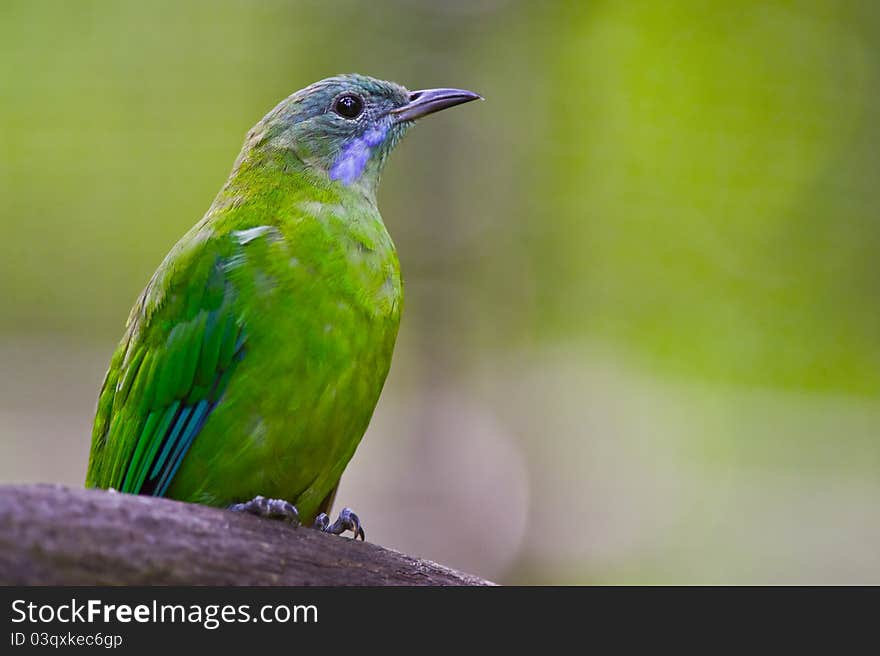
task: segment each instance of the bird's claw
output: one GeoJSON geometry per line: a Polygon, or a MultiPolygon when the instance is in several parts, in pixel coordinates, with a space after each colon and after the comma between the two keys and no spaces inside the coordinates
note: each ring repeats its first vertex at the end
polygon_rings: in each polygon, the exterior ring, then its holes
{"type": "Polygon", "coordinates": [[[229,509],[234,512],[243,512],[263,517],[283,520],[297,527],[300,523],[299,514],[295,506],[286,500],[281,499],[267,498],[259,495],[244,503],[233,504],[229,509]]]}
{"type": "Polygon", "coordinates": [[[365,534],[358,516],[348,507],[342,509],[336,521],[331,524],[327,513],[320,513],[316,518],[312,528],[328,533],[336,535],[340,535],[347,530],[353,531],[355,541],[358,537],[365,542],[365,534]]]}

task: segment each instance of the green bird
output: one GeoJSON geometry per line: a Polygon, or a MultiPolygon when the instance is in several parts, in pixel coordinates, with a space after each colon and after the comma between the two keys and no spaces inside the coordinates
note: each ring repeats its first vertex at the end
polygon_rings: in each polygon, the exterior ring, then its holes
{"type": "Polygon", "coordinates": [[[123,337],[113,356],[99,396],[85,486],[171,498],[306,523],[328,532],[365,537],[358,517],[346,507],[331,525],[328,515],[340,478],[368,426],[390,366],[401,313],[403,289],[396,251],[377,208],[376,194],[381,172],[390,152],[418,118],[481,97],[461,89],[408,90],[397,84],[360,75],[343,75],[322,80],[287,97],[250,130],[229,177],[206,214],[168,253],[131,310],[123,337]]]}

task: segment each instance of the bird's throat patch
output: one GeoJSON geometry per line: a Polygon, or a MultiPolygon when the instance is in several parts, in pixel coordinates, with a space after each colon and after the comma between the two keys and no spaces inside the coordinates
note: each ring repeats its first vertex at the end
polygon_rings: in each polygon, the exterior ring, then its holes
{"type": "Polygon", "coordinates": [[[329,172],[329,177],[333,180],[338,180],[348,186],[360,178],[364,171],[372,153],[372,149],[380,145],[386,138],[388,131],[388,126],[377,126],[367,131],[360,137],[353,140],[347,144],[334,162],[329,172]]]}

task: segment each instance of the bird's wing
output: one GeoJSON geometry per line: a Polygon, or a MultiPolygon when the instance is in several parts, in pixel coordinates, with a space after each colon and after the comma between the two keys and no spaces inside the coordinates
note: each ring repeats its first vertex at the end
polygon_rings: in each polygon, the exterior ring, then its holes
{"type": "Polygon", "coordinates": [[[163,497],[189,448],[221,396],[245,350],[245,332],[242,320],[235,312],[236,291],[228,273],[237,256],[228,239],[215,239],[195,233],[174,248],[143,292],[129,317],[126,333],[114,355],[99,398],[86,485],[163,497]]]}

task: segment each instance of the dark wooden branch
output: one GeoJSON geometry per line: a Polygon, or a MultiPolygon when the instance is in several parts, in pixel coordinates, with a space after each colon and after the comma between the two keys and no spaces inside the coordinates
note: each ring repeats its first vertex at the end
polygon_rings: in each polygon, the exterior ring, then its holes
{"type": "Polygon", "coordinates": [[[488,581],[367,543],[214,508],[168,500],[103,491],[47,485],[0,486],[0,584],[57,585],[488,585],[488,581]]]}

